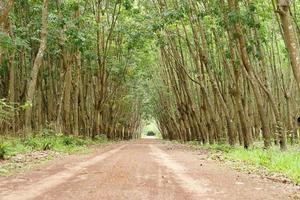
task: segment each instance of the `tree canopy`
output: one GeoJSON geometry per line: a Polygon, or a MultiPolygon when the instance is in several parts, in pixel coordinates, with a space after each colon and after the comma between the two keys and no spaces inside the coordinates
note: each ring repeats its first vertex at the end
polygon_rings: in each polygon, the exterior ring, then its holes
{"type": "Polygon", "coordinates": [[[164,139],[187,141],[198,141],[204,144],[225,142],[231,145],[239,144],[248,149],[254,142],[263,140],[265,149],[270,147],[273,142],[285,150],[287,142],[294,143],[299,140],[298,128],[300,76],[300,11],[299,1],[279,0],[275,1],[245,0],[154,0],[150,1],[142,0],[33,0],[23,1],[5,0],[0,2],[0,100],[0,126],[1,134],[6,133],[20,135],[48,128],[70,135],[93,137],[99,134],[105,134],[112,139],[130,139],[140,137],[142,119],[155,119],[164,139]]]}

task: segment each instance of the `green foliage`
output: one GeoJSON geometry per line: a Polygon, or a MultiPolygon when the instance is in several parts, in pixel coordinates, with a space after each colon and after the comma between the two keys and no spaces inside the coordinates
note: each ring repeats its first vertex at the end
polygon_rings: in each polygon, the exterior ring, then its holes
{"type": "Polygon", "coordinates": [[[1,138],[2,144],[5,148],[5,155],[9,157],[12,156],[17,155],[15,154],[29,152],[30,150],[30,148],[26,146],[25,147],[24,141],[23,141],[19,138],[1,138]]]}
{"type": "Polygon", "coordinates": [[[223,152],[228,153],[233,149],[230,145],[224,144],[216,144],[218,145],[214,145],[210,146],[210,148],[216,151],[220,151],[223,152]]]}
{"type": "Polygon", "coordinates": [[[99,134],[98,136],[97,134],[93,140],[95,143],[101,143],[99,144],[103,143],[107,143],[108,141],[108,140],[107,136],[103,134],[99,134]]]}
{"type": "Polygon", "coordinates": [[[2,143],[0,143],[0,160],[3,160],[4,159],[6,154],[7,154],[7,150],[5,145],[2,143]]]}
{"type": "Polygon", "coordinates": [[[241,18],[241,16],[235,11],[231,11],[230,13],[229,11],[228,18],[229,16],[229,21],[230,25],[233,25],[237,23],[241,18]]]}
{"type": "Polygon", "coordinates": [[[20,105],[12,102],[8,102],[4,99],[0,99],[0,123],[4,123],[9,125],[11,124],[15,114],[16,114],[21,110],[29,109],[27,108],[31,105],[28,105],[26,102],[24,105],[20,105]]]}
{"type": "Polygon", "coordinates": [[[9,103],[4,99],[0,99],[0,123],[4,123],[3,122],[8,124],[10,123],[14,113],[17,109],[14,104],[10,103],[9,103]]]}
{"type": "Polygon", "coordinates": [[[291,179],[295,184],[300,184],[300,148],[298,147],[290,148],[290,150],[284,152],[280,151],[276,146],[268,150],[264,150],[260,148],[255,147],[249,150],[246,150],[241,147],[234,148],[227,145],[213,145],[210,149],[223,152],[229,159],[241,161],[258,168],[262,167],[266,169],[270,172],[281,173],[285,175],[291,179]]]}
{"type": "Polygon", "coordinates": [[[32,102],[28,101],[27,101],[22,105],[19,107],[23,110],[24,110],[28,109],[32,107],[32,102]]]}
{"type": "Polygon", "coordinates": [[[184,17],[183,13],[179,10],[168,10],[162,13],[162,14],[166,24],[171,24],[175,22],[176,22],[184,17]]]}
{"type": "Polygon", "coordinates": [[[108,141],[107,137],[103,135],[97,135],[94,140],[89,139],[85,139],[73,136],[67,136],[60,134],[55,134],[53,131],[45,130],[37,135],[33,136],[29,136],[24,139],[16,138],[1,138],[2,143],[0,143],[0,158],[5,156],[15,156],[16,154],[29,152],[32,151],[45,151],[50,150],[67,153],[72,152],[78,151],[86,149],[88,145],[99,144],[107,143],[108,141]]]}
{"type": "Polygon", "coordinates": [[[41,145],[41,140],[38,139],[34,137],[29,137],[24,141],[24,145],[27,147],[28,147],[33,150],[38,149],[41,145]]]}
{"type": "Polygon", "coordinates": [[[67,146],[82,146],[87,144],[86,141],[80,138],[72,136],[66,136],[64,137],[63,138],[62,143],[67,146]]]}
{"type": "Polygon", "coordinates": [[[124,0],[123,3],[124,8],[127,10],[131,10],[133,7],[133,0],[124,0]]]}
{"type": "Polygon", "coordinates": [[[0,31],[0,47],[6,49],[10,49],[14,47],[14,43],[8,34],[0,31]]]}

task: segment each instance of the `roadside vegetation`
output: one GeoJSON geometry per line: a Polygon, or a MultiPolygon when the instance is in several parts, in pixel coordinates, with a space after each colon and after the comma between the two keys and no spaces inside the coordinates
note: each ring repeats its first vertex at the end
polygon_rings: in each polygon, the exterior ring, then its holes
{"type": "Polygon", "coordinates": [[[292,148],[288,151],[282,152],[277,148],[271,148],[267,150],[264,150],[260,148],[255,148],[251,150],[246,151],[241,148],[235,148],[226,153],[227,156],[232,159],[243,161],[250,164],[258,167],[262,167],[266,168],[270,172],[277,172],[281,173],[285,175],[289,178],[296,184],[300,185],[300,152],[292,148]]]}
{"type": "Polygon", "coordinates": [[[26,153],[36,151],[54,151],[64,153],[70,153],[79,151],[86,150],[88,146],[93,145],[106,143],[109,141],[105,135],[96,136],[93,140],[89,138],[83,138],[71,136],[67,136],[62,134],[54,134],[40,134],[32,136],[27,136],[26,138],[6,137],[0,137],[0,159],[4,159],[12,157],[18,154],[26,153]]]}
{"type": "Polygon", "coordinates": [[[56,158],[64,157],[66,155],[76,153],[83,153],[90,152],[90,148],[91,146],[104,144],[110,142],[105,135],[97,135],[94,139],[71,136],[60,134],[56,134],[53,132],[48,130],[44,130],[44,132],[36,135],[26,136],[26,138],[14,137],[0,137],[0,176],[7,176],[12,175],[16,173],[28,170],[46,161],[56,158]]]}
{"type": "Polygon", "coordinates": [[[281,174],[285,176],[289,179],[295,184],[300,185],[300,146],[292,146],[294,147],[289,146],[289,150],[282,152],[279,147],[274,146],[274,147],[267,149],[263,149],[257,146],[247,150],[241,147],[234,147],[227,145],[213,145],[204,147],[215,152],[222,152],[222,158],[229,160],[237,161],[241,162],[240,165],[244,165],[253,167],[256,169],[261,169],[265,170],[269,173],[277,173],[281,174]]]}
{"type": "Polygon", "coordinates": [[[245,149],[241,146],[236,146],[234,147],[227,144],[202,145],[196,141],[184,142],[172,141],[172,143],[177,144],[181,144],[185,145],[189,148],[200,150],[208,150],[211,154],[208,158],[219,161],[229,161],[235,169],[251,172],[257,172],[265,176],[279,180],[285,182],[287,178],[289,180],[296,185],[300,185],[300,145],[289,146],[288,150],[283,151],[277,146],[273,146],[267,149],[262,148],[263,144],[259,142],[254,144],[251,148],[245,149]]]}

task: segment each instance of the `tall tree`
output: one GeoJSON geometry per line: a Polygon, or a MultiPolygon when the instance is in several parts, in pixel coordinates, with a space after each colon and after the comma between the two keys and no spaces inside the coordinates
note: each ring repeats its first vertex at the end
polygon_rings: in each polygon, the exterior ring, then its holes
{"type": "Polygon", "coordinates": [[[40,46],[37,54],[34,61],[33,67],[31,73],[31,78],[28,83],[27,89],[26,102],[30,104],[31,104],[27,110],[26,108],[25,115],[25,127],[26,131],[31,131],[32,126],[31,124],[32,110],[32,106],[36,89],[37,81],[40,68],[42,64],[44,55],[46,48],[47,39],[48,19],[48,0],[44,0],[43,3],[41,24],[41,31],[40,46]]]}

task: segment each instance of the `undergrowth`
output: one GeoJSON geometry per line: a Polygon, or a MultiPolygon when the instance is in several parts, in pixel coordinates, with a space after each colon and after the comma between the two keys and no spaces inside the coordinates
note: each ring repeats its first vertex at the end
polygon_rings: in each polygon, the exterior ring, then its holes
{"type": "Polygon", "coordinates": [[[5,137],[0,137],[0,159],[4,159],[15,155],[21,153],[25,153],[33,151],[42,151],[51,150],[65,153],[69,153],[86,149],[88,145],[98,144],[105,143],[109,140],[103,135],[96,136],[94,140],[88,138],[84,138],[72,136],[67,136],[62,134],[58,134],[50,133],[44,130],[42,133],[35,135],[29,136],[25,138],[5,137]]]}
{"type": "Polygon", "coordinates": [[[265,168],[269,172],[281,173],[285,175],[292,180],[295,184],[300,185],[300,148],[295,146],[293,147],[289,147],[289,150],[283,152],[277,147],[273,147],[267,150],[262,149],[257,147],[252,147],[251,149],[247,150],[241,147],[231,147],[228,145],[214,145],[207,147],[210,149],[221,152],[225,155],[225,157],[232,160],[241,161],[247,164],[254,166],[258,168],[261,167],[265,168]]]}

